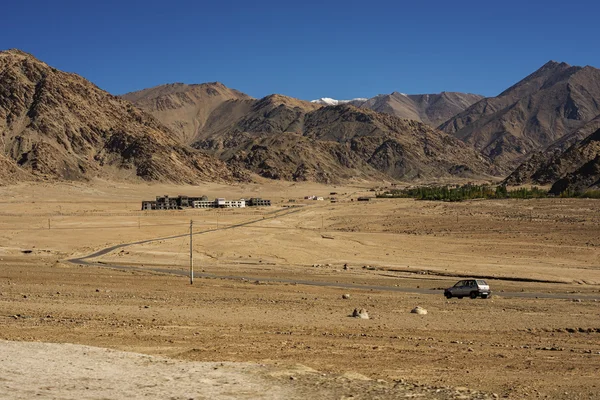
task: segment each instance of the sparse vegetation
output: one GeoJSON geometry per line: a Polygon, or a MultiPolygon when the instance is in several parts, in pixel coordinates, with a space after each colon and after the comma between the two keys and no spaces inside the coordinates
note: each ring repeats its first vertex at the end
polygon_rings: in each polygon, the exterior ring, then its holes
{"type": "MultiPolygon", "coordinates": [[[[548,196],[548,191],[536,187],[526,188],[520,188],[512,190],[508,190],[506,186],[480,185],[469,184],[461,186],[428,186],[403,189],[394,189],[377,194],[377,198],[413,198],[419,200],[446,201],[452,202],[475,199],[496,199],[515,198],[520,199],[543,198],[548,196]]],[[[570,197],[582,197],[580,196],[567,196],[570,197]]]]}
{"type": "Polygon", "coordinates": [[[570,190],[566,190],[560,194],[561,199],[562,198],[585,198],[600,199],[600,190],[588,190],[584,192],[579,192],[570,190]]]}

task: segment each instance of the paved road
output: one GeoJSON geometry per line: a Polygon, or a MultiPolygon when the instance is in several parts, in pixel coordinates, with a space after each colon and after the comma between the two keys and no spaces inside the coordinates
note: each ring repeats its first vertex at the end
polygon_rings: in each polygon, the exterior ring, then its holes
{"type": "MultiPolygon", "coordinates": [[[[194,277],[198,277],[237,280],[241,280],[306,285],[324,287],[329,287],[410,293],[437,295],[442,296],[442,291],[432,289],[389,286],[367,285],[326,281],[317,281],[281,278],[269,278],[240,275],[222,275],[194,272],[194,277]]],[[[84,256],[67,260],[68,262],[81,265],[103,267],[123,270],[164,273],[185,276],[189,275],[188,271],[159,268],[138,267],[93,261],[89,260],[104,255],[121,248],[164,240],[174,239],[189,236],[189,233],[114,245],[84,256]]],[[[538,298],[557,299],[567,299],[600,300],[600,295],[587,295],[567,293],[516,292],[496,292],[494,296],[526,298],[534,299],[538,298]]],[[[270,216],[224,227],[220,229],[210,229],[193,233],[194,236],[229,229],[233,229],[300,212],[301,208],[280,212],[272,212],[270,216]]]]}

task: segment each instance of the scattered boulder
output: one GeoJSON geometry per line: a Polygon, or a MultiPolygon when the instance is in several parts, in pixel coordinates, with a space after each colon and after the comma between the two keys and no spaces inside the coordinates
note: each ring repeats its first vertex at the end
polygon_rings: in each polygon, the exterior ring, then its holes
{"type": "Polygon", "coordinates": [[[413,313],[421,315],[426,315],[428,313],[427,310],[419,306],[417,306],[411,310],[411,313],[413,313]]]}
{"type": "Polygon", "coordinates": [[[368,312],[364,309],[354,309],[353,314],[352,312],[352,317],[363,319],[369,319],[369,317],[368,312]]]}
{"type": "Polygon", "coordinates": [[[343,294],[342,297],[342,299],[348,299],[350,298],[350,294],[343,294]]]}

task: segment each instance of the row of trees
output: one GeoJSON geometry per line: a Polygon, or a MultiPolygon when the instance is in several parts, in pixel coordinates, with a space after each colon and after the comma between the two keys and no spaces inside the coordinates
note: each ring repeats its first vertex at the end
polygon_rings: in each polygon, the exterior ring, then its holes
{"type": "Polygon", "coordinates": [[[513,198],[522,199],[541,198],[548,197],[548,191],[536,187],[528,188],[520,188],[512,190],[508,190],[506,186],[502,185],[499,186],[467,184],[462,186],[427,186],[404,189],[396,189],[376,194],[380,198],[412,198],[420,200],[451,201],[449,202],[476,199],[500,199],[513,198]]]}
{"type": "Polygon", "coordinates": [[[584,192],[580,192],[569,190],[565,190],[567,191],[562,192],[559,197],[564,198],[587,198],[600,199],[600,190],[588,190],[584,192]]]}

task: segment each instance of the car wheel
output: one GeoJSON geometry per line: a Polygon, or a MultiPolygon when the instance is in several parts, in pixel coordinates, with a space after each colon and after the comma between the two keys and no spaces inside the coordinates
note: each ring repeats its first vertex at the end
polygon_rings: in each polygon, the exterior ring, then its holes
{"type": "Polygon", "coordinates": [[[476,299],[478,297],[478,293],[474,291],[470,293],[470,298],[472,299],[476,299]]]}
{"type": "Polygon", "coordinates": [[[464,297],[462,296],[457,296],[458,299],[462,299],[464,297]]]}
{"type": "Polygon", "coordinates": [[[452,297],[452,295],[448,294],[447,294],[444,296],[448,299],[451,299],[452,297]]]}
{"type": "Polygon", "coordinates": [[[488,297],[488,295],[482,295],[482,297],[481,295],[482,299],[487,299],[488,297]]]}

